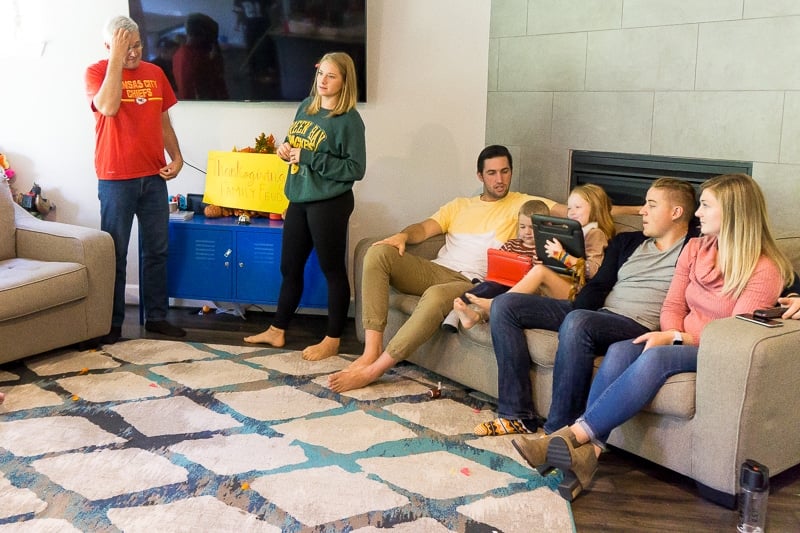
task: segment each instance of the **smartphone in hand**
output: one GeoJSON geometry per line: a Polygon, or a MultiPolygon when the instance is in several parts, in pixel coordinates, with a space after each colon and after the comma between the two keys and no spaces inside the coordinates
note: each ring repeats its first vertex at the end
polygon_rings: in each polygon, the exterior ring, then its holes
{"type": "Polygon", "coordinates": [[[783,326],[783,323],[777,320],[772,319],[768,318],[762,318],[754,315],[754,314],[749,313],[747,314],[737,314],[736,317],[737,318],[760,325],[771,328],[783,326]]]}
{"type": "Polygon", "coordinates": [[[776,319],[781,317],[786,310],[787,309],[783,307],[778,306],[772,308],[762,309],[758,309],[754,311],[753,315],[758,318],[776,319]]]}

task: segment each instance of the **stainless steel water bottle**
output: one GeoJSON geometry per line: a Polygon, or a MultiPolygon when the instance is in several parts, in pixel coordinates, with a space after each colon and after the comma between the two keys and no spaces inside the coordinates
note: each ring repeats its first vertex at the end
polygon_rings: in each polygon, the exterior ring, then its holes
{"type": "Polygon", "coordinates": [[[768,497],[769,491],[769,471],[766,466],[748,458],[741,466],[740,475],[739,510],[739,518],[738,531],[744,533],[763,533],[765,529],[768,497]]]}

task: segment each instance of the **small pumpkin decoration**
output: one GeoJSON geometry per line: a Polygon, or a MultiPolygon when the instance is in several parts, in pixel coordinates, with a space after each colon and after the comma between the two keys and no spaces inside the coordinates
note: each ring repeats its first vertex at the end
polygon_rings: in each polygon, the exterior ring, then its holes
{"type": "Polygon", "coordinates": [[[208,218],[218,218],[222,216],[222,209],[220,206],[212,205],[207,205],[204,209],[204,216],[208,218]]]}

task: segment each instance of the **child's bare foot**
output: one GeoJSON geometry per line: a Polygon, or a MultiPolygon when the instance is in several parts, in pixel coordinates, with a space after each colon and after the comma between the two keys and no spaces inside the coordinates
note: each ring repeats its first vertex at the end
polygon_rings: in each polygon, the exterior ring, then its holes
{"type": "Polygon", "coordinates": [[[302,358],[309,361],[318,361],[338,354],[340,343],[340,339],[326,336],[320,343],[305,348],[302,353],[302,358]]]}
{"type": "Polygon", "coordinates": [[[468,298],[472,305],[476,307],[476,311],[480,313],[482,317],[488,318],[490,315],[490,311],[493,299],[487,298],[482,298],[466,292],[467,299],[468,298]]]}
{"type": "Polygon", "coordinates": [[[464,329],[469,329],[484,320],[483,319],[482,315],[463,302],[460,298],[456,298],[454,302],[453,306],[459,318],[460,323],[464,329]]]}
{"type": "Polygon", "coordinates": [[[285,346],[285,331],[270,325],[268,329],[263,332],[256,335],[245,337],[243,341],[250,343],[256,343],[267,344],[279,348],[285,346]]]}

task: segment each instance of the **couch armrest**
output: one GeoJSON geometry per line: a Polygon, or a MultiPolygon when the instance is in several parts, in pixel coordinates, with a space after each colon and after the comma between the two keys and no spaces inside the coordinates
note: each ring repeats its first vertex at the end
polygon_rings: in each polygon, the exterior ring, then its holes
{"type": "MultiPolygon", "coordinates": [[[[363,290],[361,282],[363,271],[363,261],[367,251],[372,244],[386,237],[368,237],[360,240],[357,244],[354,253],[353,269],[354,285],[355,321],[357,338],[364,343],[364,332],[361,317],[361,303],[363,290]]],[[[406,252],[422,257],[430,259],[434,259],[445,241],[444,235],[437,235],[417,244],[407,245],[406,252]]]]}
{"type": "Polygon", "coordinates": [[[796,352],[800,341],[800,321],[790,320],[783,321],[783,327],[771,329],[732,318],[710,322],[703,332],[699,351],[696,390],[696,417],[692,448],[694,478],[709,487],[731,494],[736,492],[738,467],[746,459],[753,459],[766,464],[774,475],[800,462],[800,440],[796,439],[797,410],[800,405],[800,355],[796,352]]]}
{"type": "Polygon", "coordinates": [[[16,257],[45,261],[53,261],[72,262],[87,265],[96,258],[97,253],[101,254],[102,259],[108,259],[107,253],[110,247],[112,261],[114,256],[114,247],[113,242],[109,234],[96,229],[56,222],[42,220],[32,216],[20,207],[15,205],[17,212],[15,217],[16,229],[16,257]]]}
{"type": "Polygon", "coordinates": [[[110,327],[115,273],[115,253],[113,240],[109,234],[101,230],[68,224],[41,220],[32,216],[19,206],[15,204],[16,242],[16,257],[45,261],[73,262],[84,265],[87,269],[89,288],[86,307],[88,310],[87,323],[106,333],[110,327]]]}

